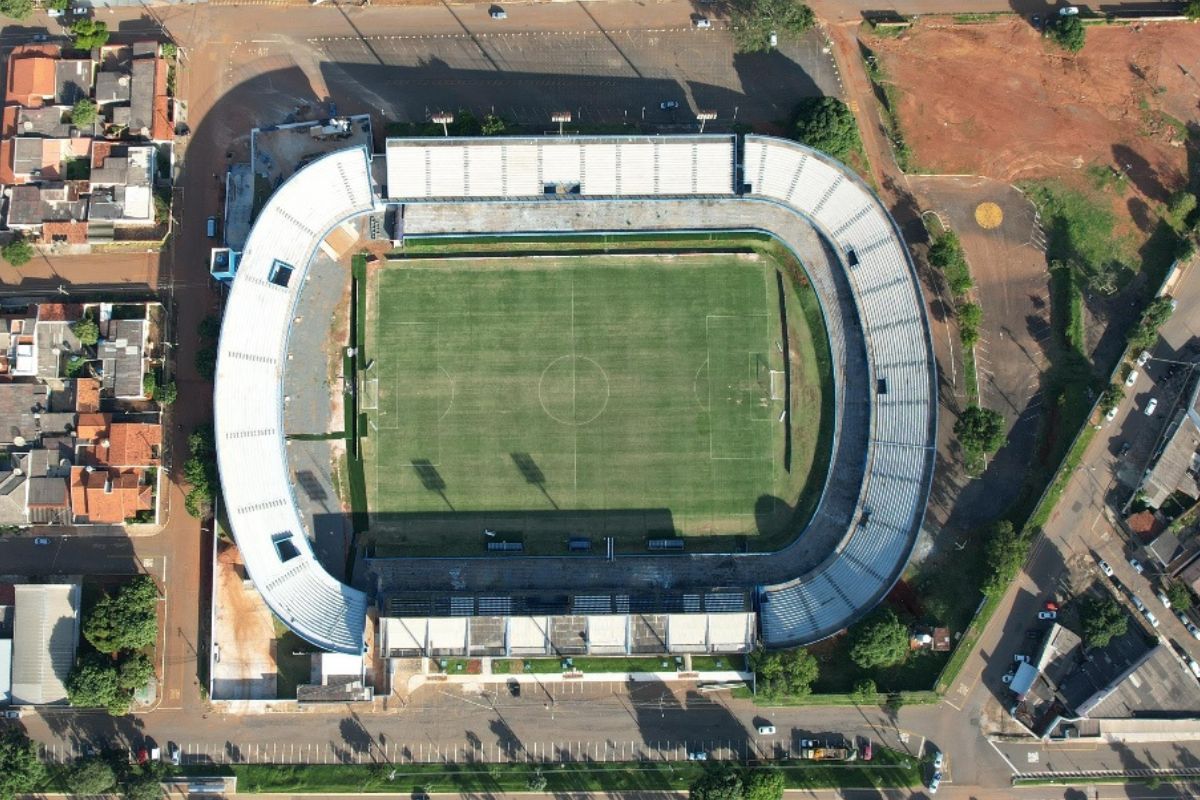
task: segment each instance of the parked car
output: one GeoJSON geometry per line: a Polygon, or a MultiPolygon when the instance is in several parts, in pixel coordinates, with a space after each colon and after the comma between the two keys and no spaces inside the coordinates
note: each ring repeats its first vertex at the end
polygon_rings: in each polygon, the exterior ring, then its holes
{"type": "Polygon", "coordinates": [[[170,761],[173,765],[178,766],[181,764],[181,751],[179,747],[176,743],[172,742],[168,744],[168,756],[170,761]]]}
{"type": "Polygon", "coordinates": [[[1059,9],[1059,15],[1064,17],[1069,16],[1075,16],[1079,14],[1079,8],[1075,6],[1067,6],[1059,9]]]}
{"type": "Polygon", "coordinates": [[[1128,562],[1133,569],[1140,575],[1144,573],[1144,566],[1135,558],[1128,558],[1128,562]]]}
{"type": "Polygon", "coordinates": [[[940,785],[942,778],[941,772],[935,772],[931,778],[928,787],[929,794],[936,794],[940,785]]]}
{"type": "Polygon", "coordinates": [[[944,765],[944,755],[942,751],[936,750],[933,756],[932,765],[935,772],[940,772],[944,765]]]}
{"type": "Polygon", "coordinates": [[[695,761],[707,761],[707,753],[702,751],[694,751],[688,753],[688,760],[695,761]]]}
{"type": "Polygon", "coordinates": [[[1143,609],[1143,613],[1146,618],[1150,623],[1153,628],[1158,628],[1160,624],[1153,612],[1148,609],[1143,609]]]}
{"type": "Polygon", "coordinates": [[[1131,449],[1131,443],[1128,441],[1123,441],[1121,445],[1118,453],[1118,457],[1123,457],[1129,453],[1131,449]]]}
{"type": "Polygon", "coordinates": [[[1193,624],[1189,623],[1187,626],[1188,631],[1195,639],[1200,640],[1200,628],[1198,628],[1193,624]]]}
{"type": "Polygon", "coordinates": [[[1160,591],[1156,594],[1158,598],[1165,608],[1170,609],[1172,606],[1170,600],[1165,593],[1160,591]]]}
{"type": "Polygon", "coordinates": [[[1158,404],[1158,398],[1151,398],[1145,408],[1144,413],[1147,416],[1153,416],[1157,408],[1158,404]]]}
{"type": "Polygon", "coordinates": [[[516,679],[510,678],[507,682],[507,686],[510,696],[515,697],[521,697],[521,685],[516,679]]]}
{"type": "Polygon", "coordinates": [[[1055,612],[1059,611],[1059,606],[1056,602],[1052,601],[1046,601],[1044,607],[1046,611],[1051,611],[1055,612]]]}
{"type": "Polygon", "coordinates": [[[694,20],[694,24],[697,29],[708,29],[712,27],[711,21],[707,18],[702,16],[698,17],[694,20]]]}
{"type": "Polygon", "coordinates": [[[873,752],[871,739],[867,737],[861,737],[860,757],[862,761],[872,761],[873,752]]]}
{"type": "Polygon", "coordinates": [[[217,216],[209,216],[206,221],[206,234],[209,239],[213,239],[217,238],[218,220],[217,216]]]}
{"type": "Polygon", "coordinates": [[[1110,565],[1108,565],[1106,561],[1102,560],[1098,560],[1098,565],[1101,571],[1105,576],[1109,577],[1113,577],[1114,573],[1110,565]]]}
{"type": "Polygon", "coordinates": [[[1106,421],[1110,422],[1114,420],[1117,415],[1119,411],[1119,405],[1114,405],[1105,415],[1106,421]]]}
{"type": "Polygon", "coordinates": [[[1002,676],[1002,684],[1006,685],[1010,684],[1015,676],[1014,672],[1008,672],[1002,676]]]}
{"type": "Polygon", "coordinates": [[[18,719],[21,715],[21,711],[17,709],[7,709],[3,711],[3,718],[8,719],[18,719]]]}
{"type": "Polygon", "coordinates": [[[1189,669],[1195,677],[1200,678],[1200,664],[1197,663],[1195,659],[1189,657],[1186,662],[1189,669]]]}
{"type": "Polygon", "coordinates": [[[769,43],[770,47],[774,48],[778,46],[778,39],[776,30],[769,33],[769,43]]]}
{"type": "Polygon", "coordinates": [[[489,12],[490,17],[495,20],[502,20],[507,19],[507,14],[505,10],[494,6],[489,12]]]}
{"type": "Polygon", "coordinates": [[[1040,611],[1038,614],[1038,620],[1055,620],[1057,617],[1057,612],[1053,611],[1040,611]]]}
{"type": "Polygon", "coordinates": [[[1136,365],[1140,367],[1144,366],[1151,357],[1148,351],[1143,350],[1138,356],[1136,360],[1136,365]]]}
{"type": "Polygon", "coordinates": [[[1175,613],[1180,622],[1186,627],[1192,624],[1190,620],[1184,612],[1177,610],[1175,613]]]}
{"type": "Polygon", "coordinates": [[[673,110],[679,108],[679,102],[672,100],[669,100],[660,102],[660,109],[665,111],[666,110],[673,110]]]}
{"type": "Polygon", "coordinates": [[[1125,381],[1125,387],[1132,387],[1136,382],[1139,375],[1138,370],[1131,370],[1128,375],[1125,381]]]}
{"type": "Polygon", "coordinates": [[[50,544],[50,539],[45,537],[38,537],[34,539],[34,544],[38,546],[44,546],[50,544]]]}
{"type": "Polygon", "coordinates": [[[776,732],[776,727],[772,725],[761,725],[757,727],[757,731],[759,735],[765,735],[763,736],[774,735],[776,732]]]}
{"type": "Polygon", "coordinates": [[[1144,603],[1140,599],[1137,595],[1131,595],[1131,601],[1135,607],[1140,611],[1145,611],[1146,607],[1144,603]]]}
{"type": "Polygon", "coordinates": [[[1030,663],[1031,659],[1028,655],[1020,654],[1015,654],[1013,658],[1014,663],[1018,664],[1025,663],[1030,663]]]}

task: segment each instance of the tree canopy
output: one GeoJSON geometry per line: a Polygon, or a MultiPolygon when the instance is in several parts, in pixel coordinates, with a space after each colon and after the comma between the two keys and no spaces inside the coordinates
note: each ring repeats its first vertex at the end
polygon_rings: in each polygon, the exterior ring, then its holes
{"type": "Polygon", "coordinates": [[[731,19],[734,27],[733,34],[736,50],[741,53],[764,52],[771,49],[771,34],[801,34],[815,25],[815,16],[810,8],[797,0],[731,0],[731,19]]]}
{"type": "Polygon", "coordinates": [[[97,107],[95,102],[89,98],[82,98],[73,105],[71,112],[71,123],[77,127],[91,126],[95,121],[97,117],[97,107]]]}
{"type": "Polygon", "coordinates": [[[15,234],[11,240],[0,249],[0,256],[14,267],[21,267],[32,259],[34,252],[33,247],[21,234],[15,234]]]}
{"type": "Polygon", "coordinates": [[[785,789],[785,779],[783,774],[780,770],[771,768],[749,770],[743,780],[743,794],[744,800],[781,800],[785,789]]]}
{"type": "Polygon", "coordinates": [[[1124,635],[1128,629],[1128,616],[1121,604],[1111,597],[1105,597],[1101,599],[1090,598],[1085,601],[1081,610],[1081,618],[1085,640],[1088,645],[1094,647],[1106,647],[1113,638],[1124,635]]]}
{"type": "Polygon", "coordinates": [[[117,784],[117,777],[111,765],[103,759],[97,758],[85,758],[73,765],[65,774],[64,781],[71,794],[78,795],[102,795],[107,793],[117,784]]]}
{"type": "Polygon", "coordinates": [[[97,344],[99,337],[99,327],[94,317],[88,315],[71,324],[71,329],[75,336],[79,339],[80,343],[86,346],[93,346],[97,344]]]}
{"type": "Polygon", "coordinates": [[[39,745],[31,741],[22,729],[8,726],[0,734],[0,798],[8,800],[18,794],[32,793],[46,777],[46,769],[39,756],[39,745]]]}
{"type": "Polygon", "coordinates": [[[877,686],[874,680],[868,679],[863,679],[856,682],[853,689],[852,696],[856,703],[863,704],[874,703],[876,699],[878,692],[877,686]]]}
{"type": "Polygon", "coordinates": [[[884,609],[854,626],[850,633],[851,638],[850,657],[855,664],[864,669],[892,666],[905,660],[909,651],[909,634],[907,628],[890,609],[884,609]]]}
{"type": "Polygon", "coordinates": [[[837,97],[805,98],[797,107],[794,128],[794,138],[803,144],[826,153],[843,161],[861,145],[856,121],[849,107],[837,97]]]}
{"type": "Polygon", "coordinates": [[[1185,612],[1192,607],[1194,602],[1192,593],[1185,583],[1181,581],[1172,581],[1167,587],[1165,592],[1174,609],[1185,612]]]}
{"type": "Polygon", "coordinates": [[[28,18],[31,14],[33,9],[32,0],[0,0],[0,13],[9,17],[20,20],[28,18]]]}
{"type": "Polygon", "coordinates": [[[110,35],[106,23],[90,18],[82,18],[77,20],[72,24],[71,29],[74,39],[74,48],[80,50],[89,50],[106,45],[110,35]]]}
{"type": "Polygon", "coordinates": [[[116,717],[128,713],[132,697],[130,693],[122,690],[117,670],[111,661],[104,656],[93,654],[79,659],[69,675],[66,685],[69,701],[72,706],[83,708],[103,708],[116,717]]]}
{"type": "Polygon", "coordinates": [[[1049,35],[1062,47],[1072,52],[1079,52],[1085,44],[1085,31],[1082,22],[1077,15],[1064,16],[1060,15],[1051,20],[1047,28],[1049,35]]]}
{"type": "Polygon", "coordinates": [[[995,411],[970,404],[960,415],[954,426],[954,432],[963,448],[969,451],[980,453],[992,453],[999,449],[1006,439],[1003,416],[995,411]]]}
{"type": "Polygon", "coordinates": [[[87,616],[82,627],[85,638],[101,653],[111,653],[123,650],[139,650],[156,642],[158,626],[157,607],[158,589],[153,579],[145,574],[130,580],[115,593],[103,596],[87,616]]]}
{"type": "Polygon", "coordinates": [[[744,794],[744,787],[740,770],[731,764],[726,764],[704,773],[692,783],[689,789],[689,800],[743,800],[744,794]]]}
{"type": "Polygon", "coordinates": [[[991,526],[985,550],[985,560],[989,567],[990,571],[981,589],[987,595],[1003,594],[1022,567],[1027,556],[1028,546],[1027,540],[1016,532],[1011,522],[1002,519],[991,526]]]}
{"type": "Polygon", "coordinates": [[[769,652],[757,650],[751,655],[751,666],[756,673],[758,692],[768,698],[777,697],[782,695],[797,696],[805,696],[811,692],[811,687],[819,675],[819,666],[814,656],[803,648],[793,650],[769,652]]]}
{"type": "Polygon", "coordinates": [[[1188,19],[1193,21],[1200,20],[1200,0],[1189,0],[1184,9],[1184,14],[1188,19]]]}

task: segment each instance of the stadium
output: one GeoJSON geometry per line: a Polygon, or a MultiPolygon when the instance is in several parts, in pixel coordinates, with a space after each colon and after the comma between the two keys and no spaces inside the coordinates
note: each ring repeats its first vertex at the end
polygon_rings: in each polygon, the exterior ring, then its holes
{"type": "Polygon", "coordinates": [[[226,306],[215,389],[218,459],[228,519],[250,575],[270,609],[297,634],[326,651],[362,653],[368,606],[379,612],[378,646],[389,656],[745,651],[759,641],[770,647],[809,643],[838,632],[873,608],[899,579],[919,532],[933,475],[936,434],[936,369],[917,275],[897,226],[872,192],[844,166],[794,142],[759,136],[390,139],[382,156],[352,147],[310,161],[275,191],[253,223],[226,306]],[[349,586],[329,574],[315,556],[283,430],[298,304],[310,281],[309,267],[338,231],[361,219],[379,219],[405,259],[355,276],[355,337],[348,365],[350,447],[364,459],[372,542],[387,534],[430,543],[423,551],[362,547],[349,586]],[[787,528],[750,544],[746,531],[766,519],[787,528]],[[770,247],[798,269],[785,290],[785,269],[760,257],[770,247]],[[775,513],[802,493],[812,499],[802,511],[775,513]],[[825,359],[826,374],[805,376],[799,368],[825,359]],[[524,511],[535,502],[550,508],[534,518],[524,511]],[[803,316],[805,296],[818,312],[803,316]]]}

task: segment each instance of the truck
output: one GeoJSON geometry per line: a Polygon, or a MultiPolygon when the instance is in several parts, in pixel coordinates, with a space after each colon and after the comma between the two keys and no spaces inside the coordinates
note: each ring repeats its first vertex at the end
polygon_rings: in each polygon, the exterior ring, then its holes
{"type": "Polygon", "coordinates": [[[814,747],[805,747],[800,750],[800,758],[819,761],[855,761],[858,757],[857,749],[851,746],[838,746],[821,745],[814,747]]]}

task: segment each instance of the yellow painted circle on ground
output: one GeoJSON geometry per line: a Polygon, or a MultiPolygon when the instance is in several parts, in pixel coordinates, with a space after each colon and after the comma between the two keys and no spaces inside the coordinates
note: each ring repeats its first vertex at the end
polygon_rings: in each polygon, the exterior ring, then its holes
{"type": "Polygon", "coordinates": [[[996,204],[992,202],[985,202],[978,205],[975,211],[975,218],[978,225],[985,229],[993,229],[999,227],[1003,219],[1003,213],[1000,207],[996,204]]]}

